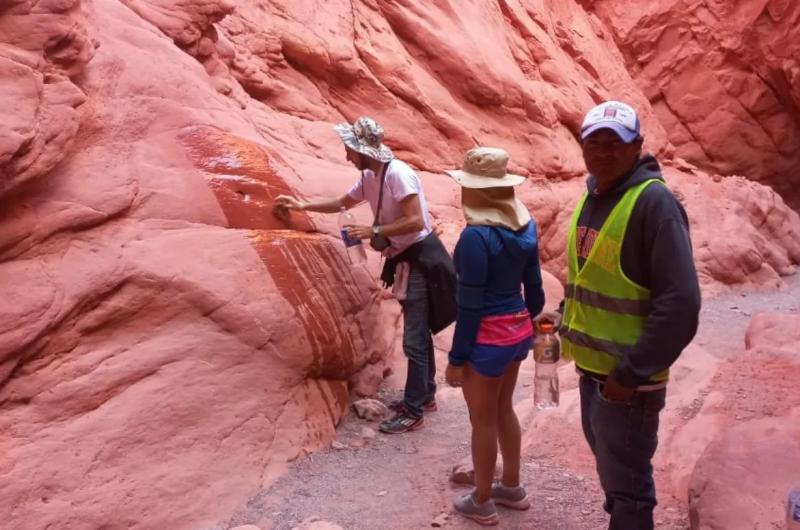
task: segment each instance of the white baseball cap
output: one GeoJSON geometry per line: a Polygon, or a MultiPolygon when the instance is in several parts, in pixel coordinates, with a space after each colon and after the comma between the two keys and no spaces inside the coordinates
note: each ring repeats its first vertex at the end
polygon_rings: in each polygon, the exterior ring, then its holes
{"type": "Polygon", "coordinates": [[[581,129],[581,139],[585,140],[596,131],[603,129],[611,130],[617,134],[624,143],[628,144],[635,140],[640,134],[640,121],[634,109],[627,104],[617,101],[606,101],[592,108],[585,116],[581,129]]]}

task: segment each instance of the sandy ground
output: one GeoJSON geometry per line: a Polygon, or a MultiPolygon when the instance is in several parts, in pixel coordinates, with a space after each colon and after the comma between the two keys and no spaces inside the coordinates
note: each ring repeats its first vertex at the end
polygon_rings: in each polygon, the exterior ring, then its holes
{"type": "MultiPolygon", "coordinates": [[[[388,436],[377,432],[377,424],[358,419],[352,412],[341,422],[335,446],[293,463],[286,474],[252,499],[230,519],[212,530],[222,530],[245,524],[256,524],[262,529],[289,530],[314,516],[349,530],[398,530],[430,528],[436,519],[446,528],[479,528],[451,513],[452,498],[468,488],[449,483],[450,468],[469,456],[469,423],[461,392],[441,384],[438,396],[439,410],[426,416],[425,427],[409,434],[388,436]]],[[[602,494],[593,467],[593,459],[580,432],[575,379],[570,366],[562,366],[562,405],[558,411],[541,414],[532,409],[533,361],[524,362],[515,398],[525,433],[522,474],[533,504],[525,513],[501,509],[501,529],[590,530],[607,528],[607,517],[602,508],[602,494]]],[[[751,317],[761,311],[800,312],[800,275],[790,279],[788,286],[781,291],[734,292],[704,301],[699,333],[685,355],[689,373],[693,355],[717,359],[704,365],[711,368],[742,351],[744,334],[751,317]]],[[[664,462],[668,449],[658,448],[656,473],[660,503],[656,511],[657,529],[680,530],[689,528],[685,492],[674,462],[664,462]]],[[[699,385],[673,401],[662,414],[662,444],[681,442],[678,433],[694,419],[709,389],[699,385]]],[[[403,359],[397,358],[398,373],[388,379],[378,398],[385,401],[399,397],[403,379],[403,359]]],[[[437,352],[440,375],[445,364],[444,351],[437,352]]],[[[692,384],[688,377],[683,387],[692,384]]],[[[692,462],[684,466],[690,471],[692,462]]]]}

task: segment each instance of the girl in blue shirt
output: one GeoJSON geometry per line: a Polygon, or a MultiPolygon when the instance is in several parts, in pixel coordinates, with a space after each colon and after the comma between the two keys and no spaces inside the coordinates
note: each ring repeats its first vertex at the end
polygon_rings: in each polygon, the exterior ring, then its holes
{"type": "Polygon", "coordinates": [[[447,172],[462,188],[462,205],[467,224],[457,243],[454,258],[458,278],[456,326],[446,374],[446,381],[453,386],[461,386],[469,411],[472,428],[472,455],[476,487],[472,493],[456,499],[454,505],[457,512],[484,525],[495,525],[499,520],[495,504],[526,510],[530,505],[525,489],[520,484],[520,461],[521,431],[512,400],[521,361],[527,357],[532,344],[533,333],[532,318],[542,310],[544,303],[536,227],[525,206],[515,198],[513,187],[523,182],[525,177],[506,173],[508,154],[499,148],[474,148],[467,153],[461,170],[447,172]],[[498,445],[503,457],[503,475],[501,480],[493,484],[498,445]]]}

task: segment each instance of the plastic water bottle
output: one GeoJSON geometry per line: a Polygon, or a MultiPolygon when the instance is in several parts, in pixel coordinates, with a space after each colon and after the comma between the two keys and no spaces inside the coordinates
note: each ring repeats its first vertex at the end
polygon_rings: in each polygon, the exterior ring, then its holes
{"type": "Polygon", "coordinates": [[[800,483],[798,483],[789,493],[786,518],[786,530],[800,530],[800,483]]]}
{"type": "Polygon", "coordinates": [[[367,259],[365,250],[361,240],[348,235],[345,226],[355,224],[355,217],[342,206],[339,213],[338,224],[340,233],[346,248],[349,260],[353,264],[364,263],[367,259]]]}
{"type": "Polygon", "coordinates": [[[553,323],[541,322],[538,327],[538,332],[535,338],[533,347],[535,364],[534,393],[534,404],[540,409],[557,407],[559,403],[559,383],[557,369],[560,351],[559,339],[555,336],[553,323]]]}

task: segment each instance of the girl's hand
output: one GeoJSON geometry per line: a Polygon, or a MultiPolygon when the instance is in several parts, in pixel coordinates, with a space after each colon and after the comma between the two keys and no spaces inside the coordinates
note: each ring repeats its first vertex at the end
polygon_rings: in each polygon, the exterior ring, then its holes
{"type": "Polygon", "coordinates": [[[458,387],[462,386],[463,380],[463,373],[464,369],[463,366],[455,366],[449,363],[445,372],[445,380],[447,384],[453,387],[458,387]]]}

